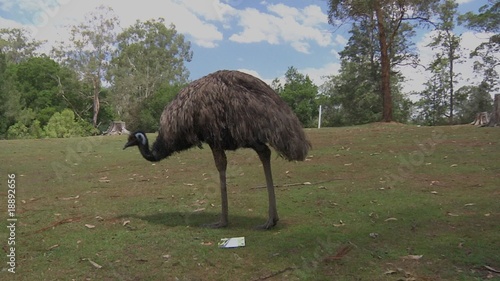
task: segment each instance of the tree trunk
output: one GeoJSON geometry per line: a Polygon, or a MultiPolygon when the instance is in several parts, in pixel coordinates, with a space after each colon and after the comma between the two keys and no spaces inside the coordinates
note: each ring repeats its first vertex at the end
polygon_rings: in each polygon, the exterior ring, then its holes
{"type": "Polygon", "coordinates": [[[383,12],[380,6],[379,1],[375,1],[375,5],[374,6],[377,19],[377,24],[379,32],[379,40],[381,55],[381,90],[383,106],[383,113],[382,120],[385,122],[391,122],[393,118],[392,113],[392,99],[390,83],[390,60],[388,52],[388,45],[386,32],[384,22],[383,12]]]}
{"type": "Polygon", "coordinates": [[[98,116],[100,108],[100,104],[99,95],[101,90],[100,88],[100,84],[99,77],[94,77],[93,80],[93,90],[94,94],[93,99],[93,118],[92,120],[94,129],[95,128],[97,128],[97,124],[98,116]]]}
{"type": "Polygon", "coordinates": [[[450,79],[449,83],[450,93],[450,107],[449,120],[449,124],[452,125],[454,121],[454,82],[453,78],[454,70],[454,50],[450,47],[449,56],[450,66],[449,71],[449,75],[450,79]]]}
{"type": "Polygon", "coordinates": [[[119,121],[114,121],[110,123],[110,125],[107,131],[103,133],[106,135],[113,135],[130,134],[130,132],[126,129],[126,125],[125,122],[119,121]]]}
{"type": "Polygon", "coordinates": [[[494,102],[493,111],[490,116],[490,119],[487,125],[487,126],[491,127],[500,126],[500,94],[496,94],[494,98],[494,102]]]}
{"type": "Polygon", "coordinates": [[[471,125],[480,126],[484,126],[488,124],[489,122],[489,114],[486,112],[479,112],[478,114],[477,112],[475,119],[471,124],[471,125]]]}

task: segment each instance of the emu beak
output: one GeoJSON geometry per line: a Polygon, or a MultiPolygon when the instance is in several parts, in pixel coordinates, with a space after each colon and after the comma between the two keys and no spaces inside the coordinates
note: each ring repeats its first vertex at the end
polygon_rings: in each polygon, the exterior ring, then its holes
{"type": "Polygon", "coordinates": [[[123,150],[124,150],[129,147],[134,145],[134,141],[131,141],[127,142],[123,148],[123,150]]]}

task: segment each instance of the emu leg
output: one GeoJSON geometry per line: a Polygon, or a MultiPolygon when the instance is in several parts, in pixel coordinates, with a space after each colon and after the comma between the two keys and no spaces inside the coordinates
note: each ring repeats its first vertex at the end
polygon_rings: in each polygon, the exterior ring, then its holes
{"type": "Polygon", "coordinates": [[[256,227],[262,229],[269,229],[276,225],[279,219],[277,211],[276,201],[274,187],[271,170],[271,166],[270,162],[271,152],[267,145],[263,144],[254,147],[254,149],[257,153],[263,165],[265,175],[268,194],[269,202],[269,207],[268,211],[269,215],[268,221],[264,224],[256,227]]]}
{"type": "Polygon", "coordinates": [[[217,228],[226,227],[228,224],[228,201],[227,194],[226,177],[227,159],[224,150],[218,149],[212,147],[212,151],[216,166],[219,173],[221,194],[221,202],[222,210],[220,220],[221,221],[211,224],[204,225],[211,228],[217,228]]]}

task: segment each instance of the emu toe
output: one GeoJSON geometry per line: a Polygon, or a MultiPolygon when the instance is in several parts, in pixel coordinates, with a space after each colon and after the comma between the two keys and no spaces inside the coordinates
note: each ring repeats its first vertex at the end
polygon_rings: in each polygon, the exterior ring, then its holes
{"type": "Polygon", "coordinates": [[[267,222],[265,224],[256,226],[255,229],[266,230],[268,230],[272,228],[276,225],[279,220],[278,218],[269,218],[267,222]]]}

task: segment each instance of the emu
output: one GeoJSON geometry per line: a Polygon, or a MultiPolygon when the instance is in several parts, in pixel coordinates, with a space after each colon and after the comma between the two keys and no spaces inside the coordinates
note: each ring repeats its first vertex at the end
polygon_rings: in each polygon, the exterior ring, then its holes
{"type": "Polygon", "coordinates": [[[166,106],[161,116],[158,135],[150,150],[145,132],[137,131],[130,135],[124,147],[138,146],[140,152],[147,161],[159,161],[175,153],[197,146],[201,147],[202,142],[208,144],[211,149],[216,167],[219,173],[221,196],[221,214],[220,221],[206,226],[216,228],[228,226],[228,205],[226,181],[226,169],[227,165],[226,150],[235,150],[239,148],[250,148],[256,151],[263,166],[268,194],[269,205],[267,222],[258,228],[269,229],[276,225],[279,219],[277,209],[270,160],[271,152],[268,145],[274,148],[280,156],[290,161],[302,161],[306,158],[308,151],[311,146],[305,135],[300,122],[287,104],[263,81],[250,75],[238,71],[222,70],[210,74],[192,82],[178,93],[176,97],[166,106]]]}

